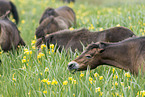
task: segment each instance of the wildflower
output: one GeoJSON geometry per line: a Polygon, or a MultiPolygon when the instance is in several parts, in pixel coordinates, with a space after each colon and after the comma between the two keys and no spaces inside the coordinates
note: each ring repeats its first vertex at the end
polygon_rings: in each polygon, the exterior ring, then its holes
{"type": "Polygon", "coordinates": [[[26,59],[22,59],[22,63],[25,63],[26,61],[26,59]]]}
{"type": "Polygon", "coordinates": [[[26,59],[26,56],[24,56],[23,59],[26,59]]]}
{"type": "Polygon", "coordinates": [[[121,85],[124,86],[124,82],[121,82],[121,85]]]}
{"type": "Polygon", "coordinates": [[[103,76],[101,76],[100,75],[99,80],[102,80],[103,78],[103,76]]]}
{"type": "Polygon", "coordinates": [[[145,23],[143,23],[143,26],[145,26],[145,23]]]}
{"type": "Polygon", "coordinates": [[[130,73],[128,71],[126,74],[125,72],[125,77],[129,77],[127,78],[131,77],[130,73]]]}
{"type": "Polygon", "coordinates": [[[80,77],[83,77],[84,75],[84,73],[82,73],[81,72],[80,77]]]}
{"type": "Polygon", "coordinates": [[[12,19],[12,22],[15,23],[15,19],[12,19]]]}
{"type": "Polygon", "coordinates": [[[24,24],[25,22],[25,20],[22,20],[21,23],[24,24]]]}
{"type": "Polygon", "coordinates": [[[99,76],[99,74],[97,73],[95,73],[94,76],[95,77],[99,76]]]}
{"type": "Polygon", "coordinates": [[[29,50],[26,48],[24,48],[24,52],[27,51],[29,50]]]}
{"type": "Polygon", "coordinates": [[[130,86],[128,86],[128,89],[130,89],[130,86]]]}
{"type": "Polygon", "coordinates": [[[115,83],[115,86],[118,86],[117,80],[115,83]]]}
{"type": "Polygon", "coordinates": [[[32,40],[31,45],[34,45],[36,42],[36,40],[32,40]]]}
{"type": "Polygon", "coordinates": [[[47,79],[43,79],[43,80],[40,81],[43,82],[44,82],[44,83],[48,81],[47,79]]]}
{"type": "Polygon", "coordinates": [[[71,30],[71,31],[75,29],[71,27],[71,28],[68,29],[71,30]]]}
{"type": "Polygon", "coordinates": [[[51,84],[51,81],[49,81],[45,82],[49,85],[51,84]]]}
{"type": "Polygon", "coordinates": [[[89,79],[89,81],[92,81],[93,80],[90,76],[89,79]]]}
{"type": "Polygon", "coordinates": [[[120,27],[120,24],[115,25],[118,27],[120,27]]]}
{"type": "Polygon", "coordinates": [[[115,69],[114,67],[112,70],[113,74],[115,70],[115,69]]]}
{"type": "Polygon", "coordinates": [[[23,9],[21,13],[24,14],[25,14],[25,11],[23,9]]]}
{"type": "Polygon", "coordinates": [[[57,85],[59,83],[54,79],[53,79],[51,84],[53,85],[57,85]]]}
{"type": "Polygon", "coordinates": [[[100,28],[99,31],[103,31],[103,28],[100,28]]]}
{"type": "Polygon", "coordinates": [[[1,54],[4,52],[2,51],[0,53],[1,54]]]}
{"type": "Polygon", "coordinates": [[[67,85],[68,83],[67,79],[66,81],[63,82],[63,85],[67,85]]]}
{"type": "Polygon", "coordinates": [[[44,71],[44,72],[48,72],[49,70],[50,69],[46,67],[44,71]]]}
{"type": "Polygon", "coordinates": [[[75,97],[75,94],[73,92],[73,97],[75,97]]]}
{"type": "Polygon", "coordinates": [[[48,93],[46,92],[48,91],[43,91],[44,94],[48,93]]]}
{"type": "Polygon", "coordinates": [[[67,77],[69,78],[67,79],[72,81],[72,77],[67,77]]]}
{"type": "Polygon", "coordinates": [[[39,74],[42,75],[42,73],[39,74]]]}
{"type": "Polygon", "coordinates": [[[46,46],[47,45],[43,44],[41,45],[41,49],[45,48],[46,46]]]}
{"type": "Polygon", "coordinates": [[[73,79],[72,84],[76,84],[76,80],[73,79]]]}
{"type": "Polygon", "coordinates": [[[35,50],[37,48],[35,46],[31,46],[33,47],[31,48],[35,50]]]}
{"type": "Polygon", "coordinates": [[[116,75],[115,76],[114,74],[113,79],[117,78],[116,79],[119,77],[116,75]]]}
{"type": "Polygon", "coordinates": [[[128,19],[131,20],[131,17],[129,15],[128,19]]]}
{"type": "Polygon", "coordinates": [[[94,89],[96,90],[95,91],[96,93],[101,91],[101,88],[99,87],[94,89]]]}
{"type": "Polygon", "coordinates": [[[45,54],[41,53],[40,52],[37,56],[37,59],[42,58],[40,57],[45,56],[45,54]]]}
{"type": "Polygon", "coordinates": [[[13,81],[16,81],[16,78],[12,78],[13,81]]]}
{"type": "Polygon", "coordinates": [[[50,44],[50,48],[53,49],[54,49],[54,44],[50,44]]]}

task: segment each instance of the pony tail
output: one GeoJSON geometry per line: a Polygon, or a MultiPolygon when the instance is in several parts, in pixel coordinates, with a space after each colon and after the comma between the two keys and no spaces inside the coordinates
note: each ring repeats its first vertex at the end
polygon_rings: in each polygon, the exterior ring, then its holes
{"type": "Polygon", "coordinates": [[[15,5],[10,1],[10,4],[12,8],[11,11],[15,20],[16,20],[16,24],[18,24],[19,20],[19,18],[17,10],[15,5]]]}

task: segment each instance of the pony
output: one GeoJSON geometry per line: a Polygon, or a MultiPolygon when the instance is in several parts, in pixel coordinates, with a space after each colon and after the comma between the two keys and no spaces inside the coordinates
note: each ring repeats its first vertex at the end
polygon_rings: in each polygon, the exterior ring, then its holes
{"type": "Polygon", "coordinates": [[[76,26],[76,17],[75,13],[71,8],[66,6],[63,6],[55,9],[51,8],[47,8],[44,12],[40,19],[38,28],[36,30],[35,34],[37,38],[39,38],[45,36],[47,34],[49,34],[55,32],[59,30],[67,29],[72,26],[74,26],[72,25],[76,26]]]}
{"type": "Polygon", "coordinates": [[[81,52],[83,51],[83,46],[85,46],[85,47],[89,44],[93,42],[103,41],[110,42],[117,42],[133,36],[135,36],[135,35],[130,29],[123,27],[112,27],[114,28],[110,28],[102,31],[98,31],[92,32],[85,28],[84,28],[73,30],[72,31],[67,29],[59,31],[58,31],[54,33],[49,34],[44,37],[37,39],[36,46],[39,49],[42,43],[47,44],[48,49],[49,47],[49,45],[52,44],[57,44],[57,46],[59,50],[60,51],[61,51],[63,47],[64,47],[67,51],[70,47],[71,49],[74,53],[76,49],[81,52]]]}
{"type": "Polygon", "coordinates": [[[12,14],[14,19],[15,19],[17,25],[19,21],[19,16],[15,5],[10,1],[4,0],[0,0],[0,16],[4,15],[7,11],[10,11],[12,14]]]}

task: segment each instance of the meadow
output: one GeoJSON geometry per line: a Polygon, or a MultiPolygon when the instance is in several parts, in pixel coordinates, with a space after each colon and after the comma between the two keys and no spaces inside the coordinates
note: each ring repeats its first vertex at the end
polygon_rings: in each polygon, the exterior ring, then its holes
{"type": "MultiPolygon", "coordinates": [[[[105,0],[100,4],[98,0],[93,0],[89,4],[89,0],[84,1],[82,0],[76,0],[76,3],[71,3],[69,4],[63,3],[58,0],[11,0],[17,7],[19,13],[20,19],[19,23],[18,28],[21,32],[21,35],[27,45],[26,47],[19,47],[18,52],[12,52],[12,51],[5,53],[2,50],[0,53],[0,57],[2,61],[2,64],[0,64],[0,97],[145,97],[145,76],[140,74],[137,76],[133,75],[129,72],[116,68],[108,66],[100,66],[93,70],[89,70],[75,73],[76,74],[71,74],[67,69],[67,64],[82,53],[77,51],[74,53],[70,50],[68,54],[64,49],[62,52],[54,51],[56,47],[52,44],[49,51],[45,45],[41,46],[43,52],[38,54],[37,48],[35,46],[36,41],[35,36],[35,31],[38,26],[39,20],[45,8],[50,7],[56,8],[60,6],[67,5],[74,9],[77,17],[77,27],[72,27],[69,29],[77,29],[85,27],[92,31],[100,31],[111,27],[120,26],[124,26],[130,29],[138,36],[145,36],[145,5],[144,1],[131,0],[127,2],[119,2],[110,0],[110,1],[105,0]]],[[[15,22],[11,17],[10,19],[15,22]]]]}

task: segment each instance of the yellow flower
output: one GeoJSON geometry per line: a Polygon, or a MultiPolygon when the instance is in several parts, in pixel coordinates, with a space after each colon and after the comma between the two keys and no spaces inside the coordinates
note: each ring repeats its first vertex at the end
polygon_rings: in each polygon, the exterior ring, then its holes
{"type": "Polygon", "coordinates": [[[25,22],[25,20],[22,20],[21,23],[24,24],[25,22]]]}
{"type": "Polygon", "coordinates": [[[54,44],[50,44],[50,48],[53,49],[54,49],[54,44]]]}
{"type": "Polygon", "coordinates": [[[102,80],[103,78],[103,76],[101,76],[100,75],[99,80],[102,80]]]}
{"type": "Polygon", "coordinates": [[[49,70],[50,69],[46,67],[44,72],[48,72],[49,70]]]}
{"type": "Polygon", "coordinates": [[[124,86],[124,82],[121,82],[121,85],[124,86]]]}
{"type": "Polygon", "coordinates": [[[115,82],[115,86],[118,86],[118,84],[119,83],[115,82]]]}
{"type": "Polygon", "coordinates": [[[45,82],[49,85],[51,84],[51,81],[49,81],[45,82]]]}
{"type": "Polygon", "coordinates": [[[45,48],[46,46],[47,45],[43,44],[41,45],[41,49],[45,48]]]}
{"type": "Polygon", "coordinates": [[[43,79],[43,80],[40,81],[43,82],[44,82],[44,83],[48,81],[47,79],[43,79]]]}
{"type": "Polygon", "coordinates": [[[90,76],[89,79],[89,81],[92,81],[93,80],[90,76]]]}
{"type": "Polygon", "coordinates": [[[24,48],[24,52],[27,51],[29,50],[26,48],[24,48]]]}
{"type": "Polygon", "coordinates": [[[42,73],[39,74],[42,75],[42,73]]]}
{"type": "Polygon", "coordinates": [[[95,77],[99,76],[99,74],[97,73],[95,73],[94,76],[95,77]]]}
{"type": "Polygon", "coordinates": [[[80,77],[83,77],[84,75],[84,73],[82,73],[81,72],[80,77]]]}
{"type": "Polygon", "coordinates": [[[32,54],[32,51],[30,49],[29,53],[32,54]]]}
{"type": "Polygon", "coordinates": [[[26,61],[26,59],[22,59],[22,63],[25,63],[26,61]]]}
{"type": "Polygon", "coordinates": [[[54,79],[53,78],[51,85],[55,85],[56,84],[57,86],[58,82],[54,79]]]}
{"type": "Polygon", "coordinates": [[[37,56],[37,59],[42,58],[40,57],[45,56],[45,54],[41,53],[40,52],[37,56]]]}
{"type": "Polygon", "coordinates": [[[21,13],[24,14],[25,14],[25,11],[23,9],[21,13]]]}
{"type": "Polygon", "coordinates": [[[24,56],[23,59],[26,59],[26,56],[24,56]]]}
{"type": "Polygon", "coordinates": [[[128,19],[131,20],[131,17],[129,15],[128,19]]]}
{"type": "Polygon", "coordinates": [[[12,22],[15,23],[15,19],[12,19],[12,22]]]}
{"type": "Polygon", "coordinates": [[[16,81],[16,78],[12,78],[13,81],[16,81]]]}
{"type": "Polygon", "coordinates": [[[99,31],[103,31],[103,28],[99,28],[99,31]]]}
{"type": "Polygon", "coordinates": [[[48,91],[43,91],[44,94],[48,93],[46,92],[48,91]]]}
{"type": "Polygon", "coordinates": [[[76,84],[76,80],[73,79],[72,84],[76,84]]]}
{"type": "Polygon", "coordinates": [[[36,40],[32,40],[31,45],[34,45],[36,42],[36,40]]]}
{"type": "Polygon", "coordinates": [[[96,93],[101,91],[101,88],[99,87],[94,89],[96,90],[95,91],[96,93]]]}
{"type": "Polygon", "coordinates": [[[67,79],[66,81],[63,82],[63,85],[67,85],[68,83],[67,79]]]}
{"type": "Polygon", "coordinates": [[[72,81],[72,77],[67,77],[69,78],[67,79],[72,81]]]}
{"type": "Polygon", "coordinates": [[[125,72],[125,77],[131,77],[130,73],[128,71],[126,74],[125,72]]]}
{"type": "Polygon", "coordinates": [[[75,94],[73,92],[73,97],[75,97],[75,94]]]}
{"type": "Polygon", "coordinates": [[[115,25],[118,27],[120,27],[120,24],[115,25]]]}
{"type": "Polygon", "coordinates": [[[71,27],[71,28],[68,29],[71,30],[71,31],[75,29],[71,27]]]}
{"type": "Polygon", "coordinates": [[[35,50],[37,48],[35,46],[31,46],[33,47],[31,48],[35,50]]]}

